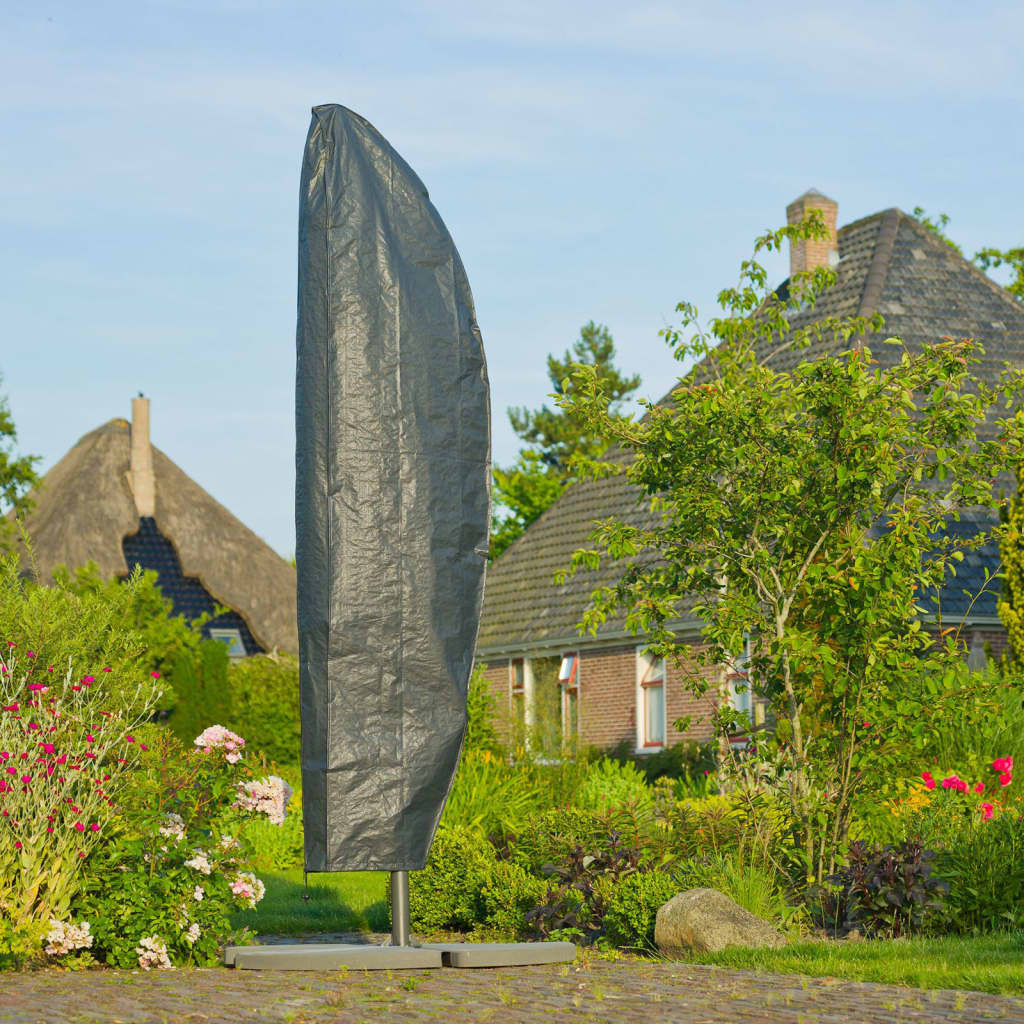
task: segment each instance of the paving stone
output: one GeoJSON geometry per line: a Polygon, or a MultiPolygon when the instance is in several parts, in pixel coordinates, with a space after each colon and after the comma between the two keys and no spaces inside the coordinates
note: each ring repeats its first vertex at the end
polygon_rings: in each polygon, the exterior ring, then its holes
{"type": "Polygon", "coordinates": [[[976,1024],[983,1021],[1024,1024],[1024,998],[951,991],[925,991],[903,987],[728,970],[679,963],[632,960],[606,961],[582,959],[573,964],[473,970],[344,971],[340,972],[238,971],[226,968],[156,972],[63,972],[56,969],[0,974],[0,1023],[7,1024],[268,1024],[279,1021],[294,1024],[477,1024],[726,1024],[892,1024],[976,1024]]]}

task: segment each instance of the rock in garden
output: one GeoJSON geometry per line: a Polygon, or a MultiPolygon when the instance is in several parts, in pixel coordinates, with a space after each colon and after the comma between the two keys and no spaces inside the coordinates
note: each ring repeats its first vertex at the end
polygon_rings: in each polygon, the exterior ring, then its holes
{"type": "Polygon", "coordinates": [[[665,955],[678,957],[688,952],[714,952],[730,947],[778,947],[785,944],[786,940],[783,934],[766,922],[743,908],[719,891],[707,888],[698,888],[676,895],[659,909],[656,916],[655,939],[659,948],[665,955]]]}

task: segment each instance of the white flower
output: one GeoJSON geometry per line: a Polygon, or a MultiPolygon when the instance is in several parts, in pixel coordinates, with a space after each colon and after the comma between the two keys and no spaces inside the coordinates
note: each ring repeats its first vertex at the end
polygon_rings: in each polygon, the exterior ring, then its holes
{"type": "Polygon", "coordinates": [[[183,838],[185,834],[184,822],[180,815],[172,812],[164,815],[164,823],[159,829],[160,836],[177,839],[183,838]]]}
{"type": "Polygon", "coordinates": [[[161,969],[174,969],[167,954],[166,944],[156,935],[142,938],[136,950],[140,967],[145,970],[149,970],[154,967],[161,969]]]}
{"type": "Polygon", "coordinates": [[[202,886],[196,885],[193,892],[193,896],[195,901],[200,902],[204,899],[205,891],[202,886]]]}
{"type": "Polygon", "coordinates": [[[240,849],[240,842],[235,838],[225,833],[222,835],[218,844],[220,850],[225,851],[229,851],[233,849],[240,849]]]}
{"type": "Polygon", "coordinates": [[[292,789],[282,778],[270,776],[261,780],[239,783],[237,787],[238,796],[234,806],[242,809],[266,814],[273,825],[282,825],[286,816],[286,807],[292,795],[292,789]]]}
{"type": "Polygon", "coordinates": [[[50,930],[46,937],[47,944],[44,951],[51,956],[60,956],[77,949],[92,947],[93,938],[90,933],[90,924],[86,920],[77,926],[72,922],[60,922],[55,919],[50,919],[50,930]]]}
{"type": "Polygon", "coordinates": [[[192,858],[184,862],[184,866],[191,868],[205,875],[211,875],[212,867],[204,850],[194,849],[192,858]]]}
{"type": "Polygon", "coordinates": [[[184,938],[190,945],[195,943],[199,938],[201,934],[201,931],[198,923],[193,923],[187,930],[184,935],[184,938]]]}

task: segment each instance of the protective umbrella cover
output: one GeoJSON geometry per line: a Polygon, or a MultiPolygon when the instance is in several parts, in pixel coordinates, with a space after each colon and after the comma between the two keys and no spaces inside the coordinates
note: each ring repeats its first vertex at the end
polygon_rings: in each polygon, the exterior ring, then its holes
{"type": "Polygon", "coordinates": [[[296,415],[296,507],[303,802],[306,869],[312,871],[423,869],[458,761],[466,726],[466,699],[482,602],[490,509],[490,414],[486,365],[468,280],[451,238],[418,176],[368,121],[340,105],[314,107],[304,155],[300,192],[296,415]]]}

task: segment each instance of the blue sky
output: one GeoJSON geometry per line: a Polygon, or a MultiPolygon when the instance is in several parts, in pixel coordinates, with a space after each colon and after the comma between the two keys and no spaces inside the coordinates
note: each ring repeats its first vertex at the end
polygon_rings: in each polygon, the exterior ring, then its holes
{"type": "MultiPolygon", "coordinates": [[[[7,0],[0,15],[0,371],[24,452],[39,454],[45,471],[94,426],[130,412],[130,398],[141,390],[151,397],[153,442],[284,556],[293,552],[294,346],[297,198],[301,154],[312,104],[339,101],[370,119],[419,173],[457,243],[473,288],[491,374],[495,462],[510,463],[519,447],[504,410],[546,401],[545,355],[568,348],[588,319],[610,326],[625,370],[642,373],[646,395],[664,394],[679,370],[658,335],[682,298],[711,313],[716,291],[731,283],[757,232],[783,223],[785,204],[811,186],[838,200],[840,225],[891,206],[950,214],[950,231],[967,249],[1024,244],[1021,198],[1024,7],[1018,4],[885,3],[817,4],[546,2],[322,3],[222,0],[47,3],[7,0]]],[[[782,260],[770,267],[778,280],[788,273],[782,260]]]]}

